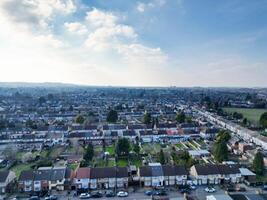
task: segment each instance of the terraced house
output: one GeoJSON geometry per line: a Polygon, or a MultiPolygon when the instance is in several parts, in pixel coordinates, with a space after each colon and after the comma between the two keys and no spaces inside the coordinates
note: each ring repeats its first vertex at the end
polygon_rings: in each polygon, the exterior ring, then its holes
{"type": "Polygon", "coordinates": [[[209,164],[207,165],[195,165],[190,168],[190,174],[195,180],[197,185],[208,184],[221,184],[227,182],[235,183],[239,183],[241,181],[242,177],[238,165],[221,165],[223,164],[217,165],[209,164]]]}
{"type": "Polygon", "coordinates": [[[76,189],[111,189],[116,187],[119,188],[127,188],[128,186],[128,171],[127,167],[105,167],[101,168],[79,168],[77,171],[74,179],[73,182],[76,187],[76,189]]]}
{"type": "Polygon", "coordinates": [[[61,190],[61,191],[69,187],[71,184],[70,185],[71,170],[65,167],[42,167],[35,171],[32,170],[24,171],[23,171],[20,176],[18,180],[18,186],[20,191],[23,192],[37,192],[53,190],[61,190]]]}
{"type": "Polygon", "coordinates": [[[159,163],[151,163],[147,166],[143,166],[139,168],[138,174],[140,178],[140,184],[141,186],[150,187],[155,187],[173,185],[181,185],[186,183],[188,173],[184,167],[180,166],[176,166],[162,165],[159,163]]]}

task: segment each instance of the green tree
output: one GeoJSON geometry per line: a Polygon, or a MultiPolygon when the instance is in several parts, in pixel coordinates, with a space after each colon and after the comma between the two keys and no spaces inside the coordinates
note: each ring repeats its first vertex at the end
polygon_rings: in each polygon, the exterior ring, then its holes
{"type": "Polygon", "coordinates": [[[116,123],[118,119],[118,114],[116,110],[111,109],[108,113],[107,116],[107,120],[106,118],[107,122],[112,123],[116,123]]]}
{"type": "Polygon", "coordinates": [[[187,167],[185,168],[189,168],[198,162],[189,155],[188,151],[183,151],[177,154],[178,153],[174,150],[171,154],[172,157],[175,164],[177,165],[181,165],[187,167]]]}
{"type": "Polygon", "coordinates": [[[128,139],[126,138],[120,138],[117,143],[116,148],[116,154],[119,156],[128,156],[130,151],[130,143],[128,139]]]}
{"type": "Polygon", "coordinates": [[[138,143],[134,145],[133,150],[137,155],[140,153],[140,147],[138,143]]]}
{"type": "Polygon", "coordinates": [[[184,112],[183,111],[178,113],[177,113],[176,117],[176,121],[179,123],[184,123],[186,119],[186,116],[184,112]]]}
{"type": "Polygon", "coordinates": [[[83,124],[85,120],[85,118],[81,115],[77,115],[75,119],[75,122],[79,124],[83,124]]]}
{"type": "Polygon", "coordinates": [[[215,159],[217,162],[221,162],[227,160],[228,158],[228,152],[227,145],[225,141],[216,141],[216,143],[214,145],[214,150],[213,154],[215,159]]]}
{"type": "Polygon", "coordinates": [[[143,121],[145,124],[151,124],[151,122],[152,118],[150,113],[147,112],[144,114],[143,121]]]}
{"type": "Polygon", "coordinates": [[[242,123],[245,127],[248,123],[248,122],[247,118],[244,118],[242,122],[242,123]]]}
{"type": "Polygon", "coordinates": [[[229,132],[227,131],[226,131],[223,130],[219,132],[216,138],[216,140],[218,143],[223,142],[227,143],[231,138],[231,136],[229,132]]]}
{"type": "Polygon", "coordinates": [[[257,175],[263,175],[264,173],[264,165],[263,156],[261,152],[257,152],[254,158],[253,163],[252,165],[253,169],[257,175]]]}
{"type": "Polygon", "coordinates": [[[262,114],[260,118],[260,124],[263,128],[267,128],[267,112],[266,112],[262,114]]]}
{"type": "Polygon", "coordinates": [[[92,144],[88,144],[88,145],[85,152],[84,159],[88,164],[91,160],[92,161],[94,154],[94,149],[92,144]]]}
{"type": "Polygon", "coordinates": [[[161,148],[159,156],[159,161],[163,166],[165,163],[165,156],[163,151],[161,148]]]}

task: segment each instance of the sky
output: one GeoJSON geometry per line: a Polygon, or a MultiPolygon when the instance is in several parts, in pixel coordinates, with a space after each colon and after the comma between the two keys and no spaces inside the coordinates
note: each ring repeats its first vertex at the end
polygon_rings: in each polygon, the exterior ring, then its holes
{"type": "Polygon", "coordinates": [[[115,86],[191,86],[218,87],[222,86],[231,87],[267,87],[267,0],[223,0],[219,1],[209,0],[52,0],[0,0],[0,82],[57,82],[90,85],[115,86]]]}

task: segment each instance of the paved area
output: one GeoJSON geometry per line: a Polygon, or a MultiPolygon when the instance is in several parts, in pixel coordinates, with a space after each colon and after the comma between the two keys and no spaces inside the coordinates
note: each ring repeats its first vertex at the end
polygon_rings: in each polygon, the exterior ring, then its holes
{"type": "MultiPolygon", "coordinates": [[[[116,197],[106,198],[108,197],[96,198],[90,198],[90,200],[94,200],[98,199],[105,200],[123,200],[121,199],[130,200],[151,200],[151,197],[145,195],[144,193],[145,189],[140,189],[137,191],[133,192],[129,192],[129,196],[125,198],[116,197]]],[[[218,186],[215,186],[216,192],[214,193],[208,193],[204,190],[207,186],[198,186],[197,189],[192,191],[190,195],[191,196],[193,197],[197,200],[206,200],[206,196],[208,195],[215,194],[223,194],[227,193],[218,186]]],[[[58,200],[78,200],[79,198],[80,197],[74,196],[74,192],[73,191],[70,195],[66,192],[56,192],[56,194],[55,194],[58,198],[58,200]]],[[[177,189],[173,188],[172,188],[168,190],[168,196],[164,196],[172,200],[178,199],[180,200],[184,195],[180,193],[177,189]]],[[[257,192],[262,190],[259,188],[250,187],[246,187],[247,191],[245,192],[239,192],[242,194],[254,194],[259,193],[257,192]]],[[[234,192],[231,194],[238,194],[238,192],[234,192]]],[[[266,190],[262,192],[266,193],[266,190]]],[[[8,199],[11,199],[15,197],[12,197],[8,199]]],[[[42,200],[45,198],[41,198],[42,200]]],[[[25,199],[24,199],[22,200],[27,200],[25,199]]]]}

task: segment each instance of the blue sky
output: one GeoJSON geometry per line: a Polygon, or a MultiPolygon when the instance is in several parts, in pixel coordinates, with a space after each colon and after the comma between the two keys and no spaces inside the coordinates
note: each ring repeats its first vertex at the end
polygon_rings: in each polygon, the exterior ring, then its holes
{"type": "Polygon", "coordinates": [[[92,85],[159,86],[258,86],[267,86],[267,22],[267,0],[252,1],[246,0],[224,0],[220,1],[208,0],[97,0],[2,0],[0,4],[0,24],[2,28],[0,35],[0,64],[1,68],[0,81],[50,82],[61,82],[92,85]]]}

